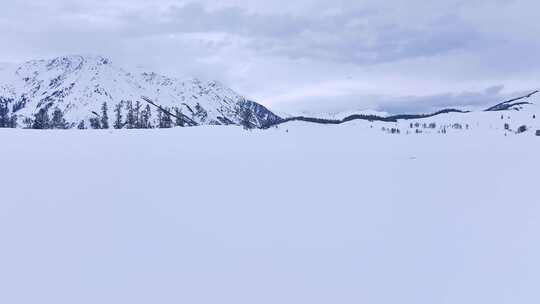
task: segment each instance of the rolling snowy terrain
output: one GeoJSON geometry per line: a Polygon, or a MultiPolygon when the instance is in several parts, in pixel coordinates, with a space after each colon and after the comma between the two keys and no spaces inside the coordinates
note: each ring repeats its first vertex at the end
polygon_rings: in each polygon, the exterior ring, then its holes
{"type": "Polygon", "coordinates": [[[270,129],[248,132],[237,127],[209,126],[155,130],[23,130],[0,129],[2,167],[0,213],[0,303],[347,303],[538,303],[540,275],[540,196],[538,192],[540,137],[534,136],[539,124],[533,117],[536,107],[528,106],[526,110],[491,113],[447,114],[431,118],[393,123],[358,121],[337,125],[322,125],[293,121],[270,129]],[[400,128],[400,134],[388,134],[391,128],[400,128]],[[527,131],[517,134],[520,125],[527,125],[527,131]]]}
{"type": "MultiPolygon", "coordinates": [[[[105,101],[113,108],[146,95],[163,108],[180,111],[200,127],[144,130],[138,127],[102,130],[29,130],[0,128],[2,168],[0,178],[0,303],[108,304],[125,303],[409,303],[413,304],[452,303],[539,303],[540,270],[540,196],[538,192],[540,137],[540,112],[531,93],[526,103],[502,103],[483,112],[444,111],[437,115],[388,115],[371,111],[324,115],[315,123],[289,117],[283,120],[257,103],[251,102],[214,82],[180,81],[153,74],[131,75],[103,58],[70,57],[29,63],[15,68],[5,65],[0,73],[7,77],[0,95],[11,113],[0,112],[2,127],[14,113],[20,123],[42,109],[59,108],[72,129],[78,121],[88,121],[99,113],[105,101]],[[239,127],[244,109],[250,109],[251,125],[268,129],[246,131],[239,127]]],[[[150,124],[158,124],[155,111],[150,124]]],[[[133,114],[121,113],[124,119],[133,114]]]]}
{"type": "MultiPolygon", "coordinates": [[[[141,96],[147,96],[159,105],[171,111],[178,110],[198,125],[227,125],[240,123],[240,111],[246,107],[253,113],[251,123],[259,127],[280,119],[260,104],[247,100],[242,96],[214,81],[203,81],[196,79],[179,80],[152,73],[138,73],[130,72],[116,66],[108,58],[87,56],[66,56],[47,60],[38,60],[30,61],[18,66],[10,65],[0,66],[0,102],[6,101],[11,114],[16,115],[19,127],[25,127],[24,119],[31,119],[41,110],[53,111],[56,107],[62,112],[68,124],[72,129],[84,121],[86,126],[90,125],[89,120],[97,113],[101,114],[102,103],[107,103],[110,111],[109,115],[110,125],[113,125],[112,110],[119,106],[124,119],[127,115],[128,107],[134,107],[137,101],[142,102],[141,112],[147,104],[141,100],[141,96]]],[[[157,125],[157,109],[149,107],[150,125],[157,125]]]]}
{"type": "Polygon", "coordinates": [[[338,1],[192,0],[14,0],[0,4],[0,304],[540,304],[540,59],[540,0],[342,0],[338,1]]]}

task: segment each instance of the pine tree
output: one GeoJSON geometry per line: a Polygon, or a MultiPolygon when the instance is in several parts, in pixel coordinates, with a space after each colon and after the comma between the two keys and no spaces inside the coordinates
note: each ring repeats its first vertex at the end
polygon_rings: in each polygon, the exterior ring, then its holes
{"type": "Polygon", "coordinates": [[[102,105],[101,110],[102,114],[101,115],[101,128],[104,129],[109,129],[108,109],[107,103],[105,101],[102,105]]]}
{"type": "Polygon", "coordinates": [[[27,117],[23,119],[24,128],[28,129],[32,129],[33,127],[33,123],[34,125],[33,119],[29,117],[27,117]]]}
{"type": "Polygon", "coordinates": [[[254,125],[251,123],[252,115],[253,117],[251,109],[246,105],[240,108],[240,125],[246,130],[250,130],[254,128],[254,125]]]}
{"type": "Polygon", "coordinates": [[[167,111],[165,116],[166,118],[166,128],[172,128],[173,126],[173,121],[171,113],[171,109],[170,108],[166,108],[167,111]]]}
{"type": "Polygon", "coordinates": [[[160,109],[158,109],[158,125],[157,123],[158,128],[162,128],[163,126],[163,111],[160,109]]]}
{"type": "Polygon", "coordinates": [[[170,110],[169,108],[165,108],[162,114],[162,123],[161,128],[171,128],[172,126],[172,118],[170,114],[170,110]]]}
{"type": "Polygon", "coordinates": [[[63,116],[63,112],[57,107],[56,107],[53,112],[53,115],[50,127],[54,129],[67,129],[68,127],[68,125],[66,121],[63,116]]]}
{"type": "Polygon", "coordinates": [[[198,103],[195,106],[195,111],[194,116],[199,118],[201,121],[205,121],[207,118],[208,114],[206,110],[198,103]]]}
{"type": "Polygon", "coordinates": [[[138,129],[142,128],[141,119],[141,106],[140,101],[137,100],[135,104],[134,123],[134,128],[138,129]]]}
{"type": "Polygon", "coordinates": [[[140,120],[141,128],[145,129],[149,129],[152,127],[151,124],[151,109],[149,105],[145,105],[147,106],[142,110],[140,120]]]}
{"type": "Polygon", "coordinates": [[[96,117],[91,117],[89,121],[92,129],[101,129],[101,125],[100,118],[96,117]]]}
{"type": "Polygon", "coordinates": [[[78,125],[77,127],[79,130],[83,130],[86,129],[85,121],[83,120],[81,120],[78,125]]]}
{"type": "Polygon", "coordinates": [[[116,129],[121,129],[123,126],[122,117],[121,110],[122,112],[123,102],[120,102],[120,103],[116,105],[114,110],[115,114],[115,118],[114,127],[116,129]]]}
{"type": "Polygon", "coordinates": [[[41,108],[34,116],[33,122],[32,125],[32,129],[46,129],[50,128],[50,121],[47,108],[41,108]]]}
{"type": "Polygon", "coordinates": [[[183,119],[182,118],[183,115],[181,110],[177,107],[174,108],[175,112],[175,117],[176,115],[175,121],[175,125],[177,126],[184,127],[185,125],[185,123],[183,119]]]}
{"type": "Polygon", "coordinates": [[[9,124],[8,128],[17,128],[18,123],[17,122],[17,115],[13,114],[10,117],[9,124]]]}
{"type": "Polygon", "coordinates": [[[133,108],[132,101],[128,101],[126,105],[127,112],[126,121],[126,128],[129,129],[133,129],[135,126],[135,121],[134,112],[133,108]]]}
{"type": "Polygon", "coordinates": [[[1,101],[0,102],[0,128],[6,128],[8,127],[10,122],[10,118],[8,114],[9,113],[9,109],[7,103],[7,101],[3,100],[1,101]]]}

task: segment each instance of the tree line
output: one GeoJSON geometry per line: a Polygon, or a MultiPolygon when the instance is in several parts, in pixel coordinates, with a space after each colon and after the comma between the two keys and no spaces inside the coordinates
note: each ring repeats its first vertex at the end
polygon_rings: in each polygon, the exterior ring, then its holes
{"type": "Polygon", "coordinates": [[[17,116],[13,114],[9,115],[8,100],[3,99],[0,99],[0,128],[16,128],[17,126],[17,116]]]}
{"type": "MultiPolygon", "coordinates": [[[[156,119],[152,119],[152,110],[149,104],[143,106],[140,101],[133,102],[129,101],[122,101],[113,107],[112,125],[109,116],[109,107],[106,101],[102,104],[99,113],[92,112],[93,117],[87,120],[81,120],[78,124],[67,122],[61,109],[57,107],[45,106],[38,111],[31,117],[25,118],[22,122],[23,127],[30,129],[68,129],[72,128],[85,129],[145,129],[162,128],[183,127],[191,125],[189,120],[178,107],[164,107],[156,106],[156,119]],[[89,125],[85,125],[88,121],[89,125]]],[[[5,100],[0,100],[0,128],[17,128],[17,116],[14,114],[9,114],[8,102],[5,100]]],[[[239,120],[239,124],[249,130],[257,127],[253,122],[255,118],[253,110],[248,107],[239,107],[237,113],[239,120]]]]}
{"type": "MultiPolygon", "coordinates": [[[[177,126],[184,127],[185,123],[181,117],[183,116],[181,111],[178,107],[157,109],[157,118],[154,123],[152,119],[152,111],[149,105],[143,106],[138,100],[134,103],[131,101],[123,101],[113,107],[113,118],[112,125],[110,125],[108,104],[104,102],[101,107],[99,113],[92,111],[93,117],[88,120],[89,126],[86,125],[86,120],[81,120],[76,126],[79,129],[107,129],[111,128],[118,129],[141,129],[164,128],[171,128],[177,126]],[[175,113],[177,117],[172,117],[171,113],[175,113]]],[[[67,129],[75,127],[75,125],[69,123],[65,120],[63,112],[57,107],[53,108],[51,116],[49,107],[44,107],[34,114],[32,118],[28,118],[24,119],[23,124],[25,128],[34,129],[67,129]]],[[[0,127],[16,127],[16,115],[8,116],[7,104],[0,104],[0,127]],[[11,121],[15,118],[15,122],[11,121]]]]}

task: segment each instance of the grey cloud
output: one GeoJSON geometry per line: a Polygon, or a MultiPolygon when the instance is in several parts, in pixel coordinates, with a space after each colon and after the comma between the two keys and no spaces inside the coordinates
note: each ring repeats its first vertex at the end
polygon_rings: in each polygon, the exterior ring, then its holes
{"type": "MultiPolygon", "coordinates": [[[[334,113],[369,110],[374,110],[391,114],[415,114],[432,113],[444,109],[452,108],[462,110],[482,110],[499,103],[530,92],[531,91],[503,92],[504,86],[500,85],[491,87],[481,91],[449,92],[445,93],[421,96],[409,96],[393,97],[381,95],[376,95],[354,94],[337,98],[313,98],[303,103],[281,105],[281,110],[285,112],[300,113],[308,109],[310,114],[317,113],[334,113]]],[[[536,98],[531,101],[535,102],[536,98]]]]}
{"type": "Polygon", "coordinates": [[[308,58],[314,60],[326,60],[357,64],[372,64],[422,56],[432,56],[453,50],[467,47],[471,42],[480,39],[474,30],[457,17],[443,19],[422,27],[394,23],[388,20],[380,21],[382,12],[374,9],[353,9],[328,16],[317,15],[301,16],[289,14],[262,14],[252,13],[238,7],[227,7],[215,10],[209,10],[202,3],[193,3],[170,7],[166,12],[142,11],[124,15],[123,20],[130,34],[137,35],[214,32],[222,32],[242,37],[246,40],[246,47],[251,48],[260,53],[272,56],[283,56],[291,58],[308,58]]]}
{"type": "Polygon", "coordinates": [[[0,12],[0,32],[4,46],[0,51],[0,61],[18,61],[76,53],[105,55],[125,66],[142,66],[175,76],[184,75],[217,79],[256,100],[278,100],[280,96],[292,95],[288,103],[310,106],[321,103],[389,109],[393,111],[429,109],[441,106],[461,105],[466,101],[478,104],[485,100],[497,99],[503,92],[493,89],[488,92],[447,94],[440,92],[463,91],[504,83],[508,91],[517,91],[534,87],[540,76],[540,61],[536,57],[540,50],[540,30],[535,13],[540,7],[540,3],[532,0],[446,0],[436,1],[414,0],[401,1],[355,0],[300,0],[287,2],[238,0],[183,2],[175,0],[114,0],[98,3],[91,1],[48,0],[44,1],[23,0],[4,3],[0,12]],[[320,95],[289,93],[301,88],[317,87],[318,83],[340,82],[350,76],[360,85],[337,89],[340,96],[330,100],[324,96],[335,96],[332,87],[320,95]],[[420,95],[415,97],[383,98],[381,94],[390,86],[396,96],[420,95]],[[423,84],[431,90],[422,93],[423,84]],[[370,89],[364,92],[364,83],[370,89]]]}
{"type": "Polygon", "coordinates": [[[524,92],[503,93],[504,86],[500,85],[487,88],[483,91],[474,92],[470,91],[455,93],[448,93],[424,96],[409,96],[393,99],[381,98],[378,108],[393,113],[425,113],[434,112],[446,108],[455,108],[463,110],[481,110],[489,107],[516,96],[523,94],[524,92]]]}

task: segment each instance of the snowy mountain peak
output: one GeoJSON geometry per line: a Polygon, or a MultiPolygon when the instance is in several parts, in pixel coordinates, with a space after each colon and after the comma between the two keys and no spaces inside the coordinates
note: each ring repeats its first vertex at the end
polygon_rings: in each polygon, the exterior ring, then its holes
{"type": "MultiPolygon", "coordinates": [[[[231,124],[239,124],[241,120],[240,113],[247,107],[254,113],[250,122],[260,127],[281,119],[259,104],[247,101],[244,97],[216,81],[205,81],[197,79],[181,80],[151,72],[138,73],[128,71],[114,65],[110,59],[102,56],[87,56],[73,55],[44,60],[33,60],[2,72],[3,76],[0,80],[0,101],[6,102],[12,114],[17,116],[20,127],[23,121],[31,119],[40,111],[59,108],[71,127],[81,123],[89,123],[101,109],[105,102],[111,110],[116,107],[122,108],[121,114],[127,115],[127,107],[140,101],[142,108],[148,105],[141,100],[141,96],[147,96],[159,106],[171,112],[178,111],[197,124],[210,124],[214,125],[231,124]]],[[[152,107],[153,114],[151,120],[152,125],[158,124],[159,114],[158,108],[152,107]]]]}
{"type": "Polygon", "coordinates": [[[34,74],[37,72],[44,71],[60,73],[72,73],[80,70],[86,66],[91,66],[95,67],[103,65],[112,64],[110,59],[100,56],[90,56],[73,55],[67,56],[59,57],[48,60],[35,60],[29,61],[20,66],[16,73],[22,77],[26,77],[30,76],[29,73],[34,74]]]}

